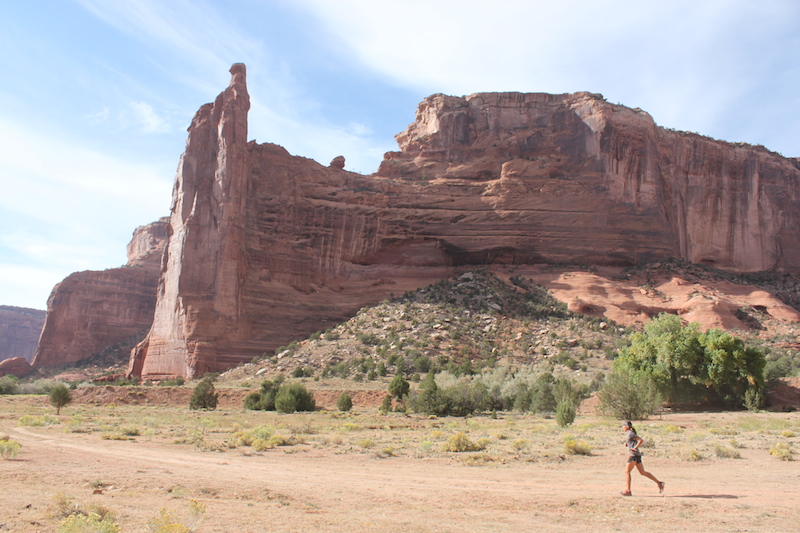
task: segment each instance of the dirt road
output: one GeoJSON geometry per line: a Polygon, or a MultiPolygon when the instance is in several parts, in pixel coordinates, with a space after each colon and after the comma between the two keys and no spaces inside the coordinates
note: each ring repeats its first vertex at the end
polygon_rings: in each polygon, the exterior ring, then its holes
{"type": "Polygon", "coordinates": [[[223,452],[198,452],[190,446],[142,441],[101,440],[97,434],[65,433],[42,428],[14,427],[6,432],[23,446],[24,453],[13,461],[1,461],[3,490],[0,502],[0,531],[55,532],[57,521],[47,516],[55,494],[62,492],[85,504],[96,503],[114,511],[124,532],[147,531],[144,524],[164,507],[180,515],[188,512],[190,498],[206,504],[206,516],[196,531],[207,532],[437,532],[599,531],[796,531],[800,520],[800,462],[779,462],[761,449],[742,449],[742,459],[694,462],[663,458],[646,459],[645,466],[668,483],[663,497],[652,482],[635,475],[632,498],[621,498],[623,457],[617,450],[600,450],[594,455],[471,466],[453,457],[383,457],[362,453],[337,453],[334,448],[278,449],[257,453],[236,449],[223,452]]]}

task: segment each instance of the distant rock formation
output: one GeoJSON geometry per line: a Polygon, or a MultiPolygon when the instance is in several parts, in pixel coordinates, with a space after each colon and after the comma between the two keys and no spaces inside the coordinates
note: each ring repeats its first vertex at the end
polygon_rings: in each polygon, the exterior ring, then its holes
{"type": "Polygon", "coordinates": [[[599,95],[584,93],[556,95],[509,93],[478,94],[461,98],[434,94],[419,105],[416,121],[397,137],[400,151],[387,154],[376,175],[364,176],[344,171],[335,159],[328,168],[308,159],[292,156],[278,145],[247,143],[248,97],[244,65],[235,64],[229,88],[195,114],[176,178],[168,235],[152,329],[131,355],[129,375],[155,379],[178,376],[191,377],[226,369],[352,316],[360,307],[449,276],[462,267],[491,264],[524,265],[559,262],[617,266],[664,258],[678,258],[733,271],[800,270],[799,163],[763,149],[659,128],[647,113],[608,103],[599,95]]]}
{"type": "Polygon", "coordinates": [[[45,322],[32,365],[34,369],[77,362],[91,357],[114,345],[151,327],[156,298],[156,291],[161,271],[161,261],[167,228],[167,219],[163,218],[158,221],[136,229],[128,248],[128,262],[124,267],[100,271],[86,271],[74,273],[55,286],[49,298],[45,322]]]}
{"type": "Polygon", "coordinates": [[[21,357],[30,362],[33,358],[45,318],[45,311],[34,309],[9,306],[0,306],[0,361],[17,357],[21,357]]]}
{"type": "Polygon", "coordinates": [[[12,375],[21,378],[27,376],[32,370],[32,368],[28,361],[23,357],[13,357],[0,361],[0,377],[7,375],[12,375]]]}

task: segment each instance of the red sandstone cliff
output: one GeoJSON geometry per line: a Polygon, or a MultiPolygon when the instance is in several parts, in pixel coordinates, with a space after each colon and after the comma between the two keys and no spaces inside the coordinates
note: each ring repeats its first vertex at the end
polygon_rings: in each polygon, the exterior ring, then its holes
{"type": "Polygon", "coordinates": [[[463,98],[434,95],[419,105],[416,122],[397,138],[401,151],[387,154],[376,175],[362,176],[289,154],[278,145],[247,143],[247,114],[249,107],[244,64],[233,65],[231,85],[212,103],[202,107],[194,118],[176,178],[171,216],[153,325],[146,339],[132,352],[129,374],[146,377],[192,376],[225,369],[349,317],[362,306],[451,275],[463,265],[562,262],[623,266],[646,260],[674,257],[737,271],[799,270],[798,163],[758,147],[732,144],[659,128],[645,112],[614,105],[593,94],[478,94],[463,98]]]}
{"type": "Polygon", "coordinates": [[[36,352],[31,365],[35,368],[78,362],[92,356],[151,327],[156,297],[156,289],[160,275],[160,261],[166,236],[167,222],[166,218],[136,229],[128,249],[128,262],[124,267],[99,271],[88,271],[73,273],[55,286],[48,300],[48,309],[36,352]]]}
{"type": "Polygon", "coordinates": [[[34,355],[45,317],[45,311],[34,309],[6,306],[0,306],[0,361],[17,357],[21,357],[30,362],[34,355]]]}

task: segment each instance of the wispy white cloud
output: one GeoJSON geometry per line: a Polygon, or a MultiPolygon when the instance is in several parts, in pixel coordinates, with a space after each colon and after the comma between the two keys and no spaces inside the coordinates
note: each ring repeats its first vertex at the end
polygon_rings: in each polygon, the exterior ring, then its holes
{"type": "MultiPolygon", "coordinates": [[[[646,109],[661,124],[718,136],[738,137],[763,131],[763,114],[751,106],[768,108],[771,103],[754,101],[753,93],[773,93],[792,113],[800,110],[795,88],[800,80],[800,67],[796,53],[799,45],[796,24],[800,15],[800,3],[782,0],[755,3],[744,0],[641,2],[637,0],[492,1],[484,0],[410,0],[388,3],[365,0],[297,0],[311,16],[320,19],[334,40],[345,43],[366,68],[380,72],[392,80],[431,92],[462,94],[484,91],[558,92],[597,91],[614,101],[646,109]],[[734,127],[731,116],[739,115],[734,127]]],[[[799,118],[788,120],[785,116],[778,133],[761,140],[783,143],[787,133],[795,140],[786,146],[797,146],[799,118]]],[[[762,142],[756,138],[732,138],[737,141],[762,142]]]]}
{"type": "Polygon", "coordinates": [[[31,265],[17,265],[0,262],[0,278],[4,279],[13,280],[13,283],[5,283],[0,286],[0,300],[3,304],[38,309],[46,309],[46,303],[52,288],[64,278],[63,273],[57,269],[53,268],[39,267],[31,265]]]}
{"type": "MultiPolygon", "coordinates": [[[[324,164],[341,152],[349,152],[353,167],[374,172],[383,153],[395,147],[392,139],[375,141],[371,138],[369,129],[351,124],[330,124],[318,112],[321,105],[316,95],[301,88],[293,77],[292,66],[266,47],[262,40],[248,33],[226,17],[226,12],[219,3],[179,0],[168,3],[152,0],[121,0],[117,2],[105,2],[98,0],[79,0],[82,5],[104,21],[140,40],[183,59],[185,63],[195,65],[195,76],[187,68],[170,74],[211,94],[221,91],[227,82],[227,70],[234,61],[249,64],[248,85],[253,103],[250,113],[250,135],[262,142],[275,142],[284,146],[293,153],[318,160],[324,164]],[[217,80],[213,86],[208,81],[217,80]]],[[[137,109],[140,122],[148,132],[160,132],[169,129],[169,122],[155,113],[154,109],[141,105],[137,109]]]]}
{"type": "MultiPolygon", "coordinates": [[[[85,147],[72,140],[49,136],[38,131],[32,131],[22,124],[0,120],[0,163],[8,174],[14,173],[30,178],[9,180],[6,186],[12,190],[30,183],[62,184],[76,190],[81,194],[100,194],[131,202],[150,204],[154,203],[152,190],[168,188],[172,177],[163,175],[163,170],[151,164],[123,160],[106,153],[101,153],[85,147]]],[[[0,202],[12,205],[7,189],[0,202]]],[[[161,205],[167,202],[159,201],[161,205]]]]}
{"type": "Polygon", "coordinates": [[[145,133],[167,133],[172,129],[165,118],[158,114],[151,104],[144,102],[131,102],[130,105],[134,113],[134,117],[145,133]]]}
{"type": "Polygon", "coordinates": [[[0,119],[0,164],[3,193],[0,197],[0,272],[14,273],[14,277],[0,277],[0,301],[4,304],[43,308],[53,284],[74,271],[115,267],[125,263],[125,246],[135,228],[168,213],[172,175],[171,170],[84,148],[78,140],[46,135],[16,123],[0,119]]]}

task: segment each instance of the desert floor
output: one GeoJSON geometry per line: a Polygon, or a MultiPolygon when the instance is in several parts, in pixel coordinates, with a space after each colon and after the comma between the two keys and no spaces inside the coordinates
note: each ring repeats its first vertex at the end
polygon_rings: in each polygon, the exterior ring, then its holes
{"type": "Polygon", "coordinates": [[[54,532],[70,509],[100,509],[113,511],[122,532],[158,531],[154,519],[164,510],[197,532],[394,532],[645,531],[797,531],[800,520],[800,462],[780,459],[769,451],[779,442],[800,453],[800,413],[671,413],[636,424],[646,442],[644,466],[667,483],[663,496],[652,481],[633,473],[633,497],[621,497],[625,453],[618,421],[580,415],[573,426],[562,430],[553,420],[513,413],[498,413],[497,417],[441,418],[395,413],[380,415],[374,408],[345,414],[332,411],[289,415],[250,412],[232,408],[198,413],[179,406],[67,405],[58,417],[43,397],[0,397],[0,433],[22,444],[17,457],[1,461],[0,532],[54,532]],[[260,425],[268,434],[281,436],[285,444],[259,451],[236,440],[260,425]],[[449,438],[461,432],[484,450],[458,453],[442,451],[449,438]],[[563,444],[571,438],[592,448],[591,455],[570,455],[563,444]],[[191,509],[204,508],[202,519],[194,526],[191,509]]]}

